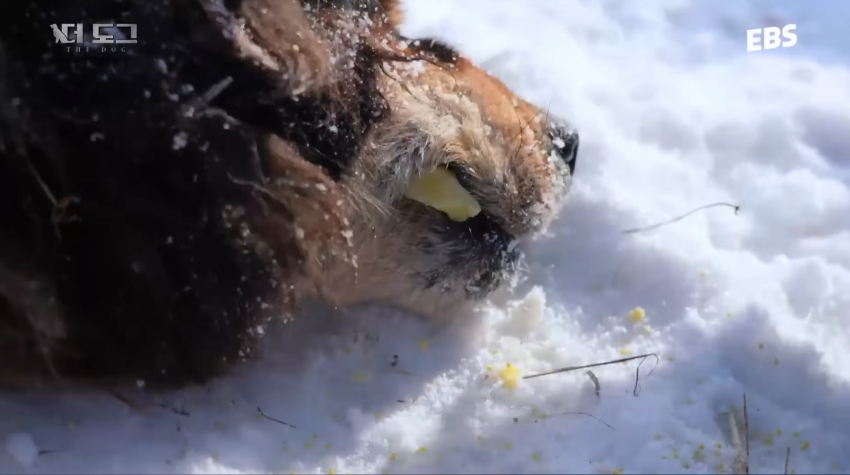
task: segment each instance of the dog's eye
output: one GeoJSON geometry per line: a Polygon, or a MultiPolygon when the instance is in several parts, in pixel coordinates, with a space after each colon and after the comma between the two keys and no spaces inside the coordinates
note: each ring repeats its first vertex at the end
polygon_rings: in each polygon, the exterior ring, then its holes
{"type": "Polygon", "coordinates": [[[414,177],[409,183],[404,195],[408,198],[436,209],[444,213],[452,220],[462,222],[475,216],[481,212],[481,207],[472,194],[461,185],[454,173],[444,167],[438,167],[432,170],[424,172],[414,177]]]}

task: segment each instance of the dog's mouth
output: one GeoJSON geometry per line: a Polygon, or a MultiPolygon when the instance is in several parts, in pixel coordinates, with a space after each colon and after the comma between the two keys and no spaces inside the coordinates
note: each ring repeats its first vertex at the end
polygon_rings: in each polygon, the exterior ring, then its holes
{"type": "Polygon", "coordinates": [[[455,222],[465,222],[481,214],[482,208],[470,191],[459,182],[456,172],[444,166],[439,166],[433,169],[418,174],[411,179],[404,194],[406,198],[411,199],[443,213],[451,220],[455,222]]]}
{"type": "Polygon", "coordinates": [[[437,286],[446,291],[452,291],[452,285],[461,285],[469,298],[482,298],[492,292],[515,270],[519,255],[516,245],[516,239],[482,206],[471,192],[468,181],[459,170],[443,166],[419,173],[411,179],[404,194],[405,198],[426,206],[431,212],[440,214],[443,219],[436,219],[431,231],[441,238],[439,243],[429,240],[423,242],[426,251],[439,245],[448,259],[447,263],[426,276],[427,287],[437,286]]]}

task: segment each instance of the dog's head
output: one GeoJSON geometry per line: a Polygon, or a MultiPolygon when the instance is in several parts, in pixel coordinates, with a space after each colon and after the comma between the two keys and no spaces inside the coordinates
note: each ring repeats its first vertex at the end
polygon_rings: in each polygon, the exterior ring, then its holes
{"type": "MultiPolygon", "coordinates": [[[[516,96],[504,83],[477,67],[451,47],[433,40],[402,38],[394,28],[374,28],[364,41],[371,42],[378,55],[377,86],[388,105],[386,117],[373,127],[343,182],[347,220],[351,223],[353,253],[356,259],[356,278],[351,270],[332,269],[328,280],[334,298],[341,303],[375,300],[387,302],[436,317],[456,305],[486,297],[514,273],[519,255],[517,241],[546,227],[557,214],[562,199],[570,189],[580,137],[571,127],[554,119],[545,109],[533,105],[516,96]]],[[[396,10],[390,13],[390,27],[400,18],[396,10]]]]}

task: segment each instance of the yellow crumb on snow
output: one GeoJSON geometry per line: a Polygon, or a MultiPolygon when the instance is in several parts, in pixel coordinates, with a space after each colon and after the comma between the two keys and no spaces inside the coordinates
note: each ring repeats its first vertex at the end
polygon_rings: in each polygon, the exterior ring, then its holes
{"type": "Polygon", "coordinates": [[[425,447],[421,447],[415,451],[417,452],[415,453],[423,453],[427,450],[426,449],[425,447]]]}
{"type": "Polygon", "coordinates": [[[727,318],[731,318],[732,317],[732,313],[731,312],[727,312],[726,315],[727,318]]]}
{"type": "Polygon", "coordinates": [[[622,355],[627,355],[631,354],[631,350],[627,347],[625,347],[621,349],[620,348],[619,353],[622,355]]]}
{"type": "Polygon", "coordinates": [[[329,450],[333,449],[332,448],[332,444],[331,443],[327,443],[326,445],[326,449],[329,450]]]}
{"type": "Polygon", "coordinates": [[[304,443],[304,447],[307,449],[311,448],[312,444],[310,441],[308,441],[304,443]]]}
{"type": "Polygon", "coordinates": [[[334,475],[336,473],[334,469],[333,470],[332,468],[328,470],[328,474],[330,475],[334,475]]]}
{"type": "Polygon", "coordinates": [[[810,448],[810,444],[808,440],[804,440],[801,445],[800,448],[801,451],[806,451],[810,448]]]}
{"type": "Polygon", "coordinates": [[[640,307],[636,307],[628,313],[627,317],[631,322],[636,323],[642,322],[645,318],[645,310],[640,307]]]}
{"type": "Polygon", "coordinates": [[[380,419],[381,417],[381,412],[377,411],[379,412],[375,412],[374,416],[376,421],[380,419]]]}
{"type": "Polygon", "coordinates": [[[791,437],[796,438],[800,435],[799,434],[797,431],[793,431],[791,434],[791,437]]]}
{"type": "Polygon", "coordinates": [[[499,378],[504,382],[504,386],[509,389],[513,389],[517,387],[520,376],[520,371],[509,363],[506,363],[505,368],[501,370],[499,374],[499,378]]]}
{"type": "Polygon", "coordinates": [[[391,461],[395,461],[397,457],[397,454],[394,452],[390,454],[389,459],[391,461]]]}
{"type": "Polygon", "coordinates": [[[504,450],[510,450],[512,446],[513,445],[509,442],[506,442],[504,445],[504,450]]]}
{"type": "Polygon", "coordinates": [[[535,452],[531,454],[531,456],[532,460],[536,462],[540,461],[541,456],[540,455],[539,453],[535,452]]]}
{"type": "Polygon", "coordinates": [[[615,475],[619,475],[623,473],[624,471],[624,469],[622,468],[617,468],[613,470],[612,469],[612,474],[615,475]]]}
{"type": "Polygon", "coordinates": [[[353,375],[354,381],[359,382],[367,382],[369,379],[369,375],[367,372],[363,371],[358,371],[353,375]]]}
{"type": "Polygon", "coordinates": [[[350,354],[353,352],[352,348],[350,347],[345,347],[344,350],[345,353],[350,354]]]}
{"type": "Polygon", "coordinates": [[[421,339],[417,344],[418,348],[423,351],[427,351],[430,347],[430,341],[426,339],[421,339]]]}

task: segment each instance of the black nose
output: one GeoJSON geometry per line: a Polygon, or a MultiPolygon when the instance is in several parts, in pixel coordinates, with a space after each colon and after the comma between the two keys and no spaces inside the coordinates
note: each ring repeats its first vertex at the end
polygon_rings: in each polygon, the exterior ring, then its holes
{"type": "Polygon", "coordinates": [[[571,175],[573,175],[576,163],[579,144],[579,135],[576,131],[560,126],[553,126],[550,130],[549,135],[551,142],[551,151],[559,156],[568,166],[571,175]]]}

